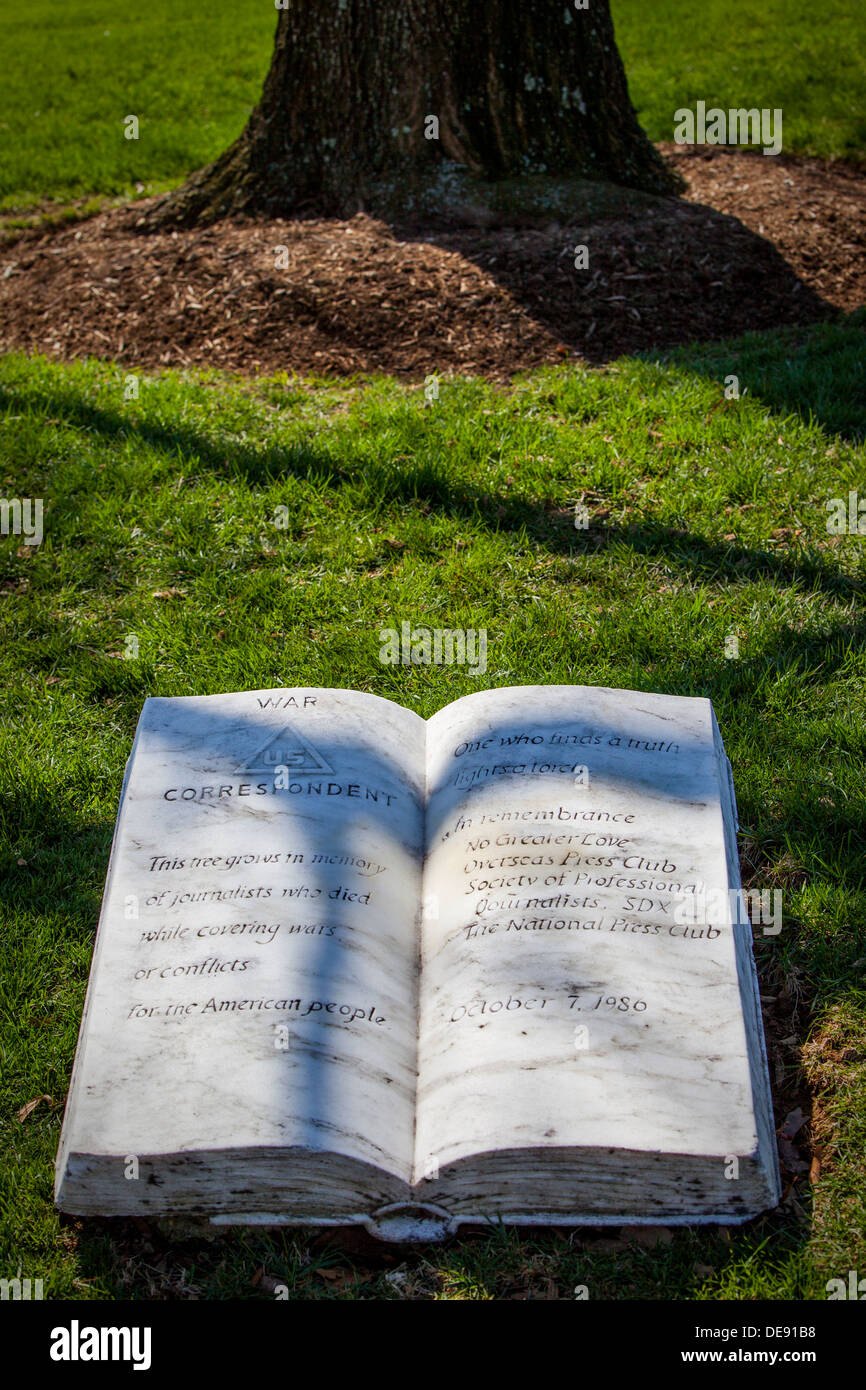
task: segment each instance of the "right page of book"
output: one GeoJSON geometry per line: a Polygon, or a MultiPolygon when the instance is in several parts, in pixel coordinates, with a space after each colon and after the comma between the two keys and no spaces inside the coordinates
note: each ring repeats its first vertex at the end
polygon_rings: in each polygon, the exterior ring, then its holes
{"type": "Polygon", "coordinates": [[[535,686],[484,692],[458,700],[427,722],[427,856],[424,891],[415,1182],[467,1157],[501,1149],[582,1146],[708,1155],[749,1154],[757,1147],[755,1108],[736,954],[731,912],[722,802],[723,754],[714,747],[712,709],[709,700],[585,687],[535,686]]]}

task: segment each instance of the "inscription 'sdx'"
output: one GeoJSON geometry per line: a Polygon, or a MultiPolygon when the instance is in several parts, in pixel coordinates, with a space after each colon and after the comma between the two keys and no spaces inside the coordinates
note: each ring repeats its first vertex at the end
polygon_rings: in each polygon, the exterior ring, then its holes
{"type": "Polygon", "coordinates": [[[269,736],[268,740],[243,764],[236,769],[236,774],[252,774],[273,773],[277,767],[283,766],[296,776],[333,775],[334,770],[327,761],[310,743],[306,738],[290,725],[286,724],[277,732],[269,736]]]}

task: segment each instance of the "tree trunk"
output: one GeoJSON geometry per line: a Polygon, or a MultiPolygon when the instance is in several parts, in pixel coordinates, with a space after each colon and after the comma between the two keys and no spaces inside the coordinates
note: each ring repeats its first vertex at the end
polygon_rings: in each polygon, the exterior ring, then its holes
{"type": "Polygon", "coordinates": [[[399,218],[436,214],[499,180],[604,179],[651,194],[673,194],[681,185],[640,128],[628,95],[625,74],[615,41],[608,0],[588,0],[588,9],[577,9],[571,0],[289,0],[279,15],[272,61],[260,101],[241,136],[219,159],[158,203],[148,219],[153,224],[206,222],[231,213],[350,215],[361,209],[399,218]]]}

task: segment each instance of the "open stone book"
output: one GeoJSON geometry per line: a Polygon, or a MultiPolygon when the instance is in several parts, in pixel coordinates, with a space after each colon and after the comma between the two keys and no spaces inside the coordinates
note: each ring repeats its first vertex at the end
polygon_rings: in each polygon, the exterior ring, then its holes
{"type": "Polygon", "coordinates": [[[470,694],[425,720],[389,700],[348,690],[300,689],[146,700],[127,768],[57,1166],[56,1201],[70,1213],[154,1216],[199,1213],[218,1223],[362,1224],[385,1239],[441,1239],[463,1223],[578,1224],[741,1222],[779,1201],[778,1170],[751,932],[734,905],[739,886],[733,782],[710,701],[589,687],[527,686],[470,694]]]}

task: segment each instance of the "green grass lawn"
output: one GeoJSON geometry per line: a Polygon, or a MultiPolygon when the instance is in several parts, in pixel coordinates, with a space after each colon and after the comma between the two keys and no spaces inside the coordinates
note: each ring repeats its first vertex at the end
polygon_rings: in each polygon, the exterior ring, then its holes
{"type": "MultiPolygon", "coordinates": [[[[0,1277],[43,1278],[47,1297],[271,1297],[260,1270],[298,1296],[484,1298],[588,1289],[591,1298],[823,1298],[826,1280],[866,1271],[866,844],[863,826],[866,683],[866,537],[826,533],[827,499],[866,494],[863,313],[835,324],[682,350],[660,361],[623,361],[603,370],[547,368],[504,390],[475,381],[443,380],[438,403],[391,381],[232,380],[215,374],[142,376],[139,400],[123,399],[128,368],[94,361],[65,366],[13,355],[0,361],[0,497],[44,498],[45,538],[37,549],[0,536],[0,1277]],[[776,1088],[805,1069],[819,1098],[824,1167],[815,1189],[742,1230],[680,1230],[658,1245],[617,1248],[507,1232],[417,1251],[392,1278],[340,1250],[311,1251],[307,1236],[249,1232],[146,1246],[97,1223],[62,1225],[52,1203],[53,1167],[125,759],[144,697],[291,685],[351,686],[395,699],[426,715],[478,687],[541,682],[587,683],[712,697],[736,776],[743,845],[762,885],[784,891],[782,935],[755,940],[765,988],[798,1004],[776,1088]],[[381,667],[379,629],[401,624],[488,629],[488,673],[478,680],[459,667],[381,667]],[[734,372],[748,392],[725,402],[720,383],[734,372]],[[574,529],[573,507],[582,498],[592,514],[588,531],[574,529]],[[278,505],[290,508],[289,529],[274,525],[278,505]],[[739,659],[725,657],[730,636],[739,637],[739,659]]],[[[260,0],[125,7],[98,0],[73,7],[0,0],[7,72],[0,98],[0,211],[147,194],[176,184],[240,133],[268,66],[276,13],[260,0]],[[140,116],[140,140],[122,138],[127,115],[140,116]]],[[[861,158],[866,144],[860,89],[866,29],[856,0],[829,0],[817,9],[778,0],[612,0],[617,33],[640,118],[653,140],[671,139],[675,108],[696,103],[783,107],[785,150],[861,158]]]]}
{"type": "MultiPolygon", "coordinates": [[[[213,0],[203,9],[188,0],[151,0],[147,5],[121,6],[114,0],[85,0],[80,6],[59,6],[52,0],[0,0],[0,23],[4,37],[4,82],[0,95],[0,213],[44,203],[160,191],[181,181],[188,172],[216,157],[239,132],[259,95],[270,57],[277,12],[262,0],[213,0]],[[140,139],[124,139],[124,118],[139,116],[140,139]]],[[[783,108],[785,150],[861,158],[866,142],[862,97],[866,25],[860,0],[827,0],[820,6],[805,6],[786,0],[613,0],[612,8],[633,99],[647,133],[655,140],[672,140],[674,111],[704,98],[709,105],[783,108]]]]}
{"type": "MultiPolygon", "coordinates": [[[[439,402],[386,379],[347,382],[232,381],[215,374],[142,376],[140,400],[124,401],[125,369],[92,361],[67,366],[11,355],[0,366],[0,495],[45,499],[45,536],[38,549],[0,539],[0,852],[3,1163],[0,1167],[0,1275],[44,1278],[46,1297],[273,1296],[250,1280],[261,1267],[295,1296],[484,1298],[588,1285],[590,1298],[823,1298],[826,1281],[866,1267],[866,844],[864,834],[866,536],[828,536],[826,499],[866,489],[862,414],[854,406],[864,353],[863,315],[843,323],[588,371],[566,366],[537,371],[506,390],[472,380],[442,380],[439,402]],[[755,941],[767,987],[798,1000],[800,1040],[813,1039],[808,1066],[821,1091],[827,1163],[814,1192],[740,1230],[678,1230],[667,1243],[614,1250],[507,1232],[413,1253],[393,1280],[340,1251],[310,1252],[304,1235],[224,1234],[217,1241],[178,1240],[163,1252],[120,1244],[95,1222],[78,1234],[62,1226],[51,1202],[53,1166],[123,769],[144,697],[291,685],[352,686],[400,701],[425,716],[475,688],[534,682],[586,683],[712,697],[735,771],[742,833],[762,885],[784,890],[784,931],[755,941]],[[488,673],[478,679],[459,667],[382,667],[379,628],[412,624],[488,629],[488,673]],[[719,382],[732,371],[750,391],[726,403],[719,382]],[[575,530],[572,509],[582,497],[591,511],[590,529],[575,530]],[[23,1123],[15,1115],[28,1100],[48,1096],[23,1123]],[[726,638],[739,636],[740,659],[726,659],[726,638]],[[289,529],[274,526],[277,506],[289,507],[289,529]],[[138,637],[139,659],[124,658],[127,637],[138,637]]],[[[796,1040],[783,1056],[777,1085],[801,1066],[796,1040]]]]}
{"type": "Polygon", "coordinates": [[[784,152],[836,156],[862,161],[866,143],[866,113],[863,96],[866,55],[866,12],[859,0],[830,0],[820,6],[803,5],[793,0],[732,0],[611,0],[617,37],[627,72],[631,97],[643,126],[653,141],[672,140],[672,113],[679,107],[694,107],[698,99],[723,109],[746,107],[783,109],[784,152]]]}

